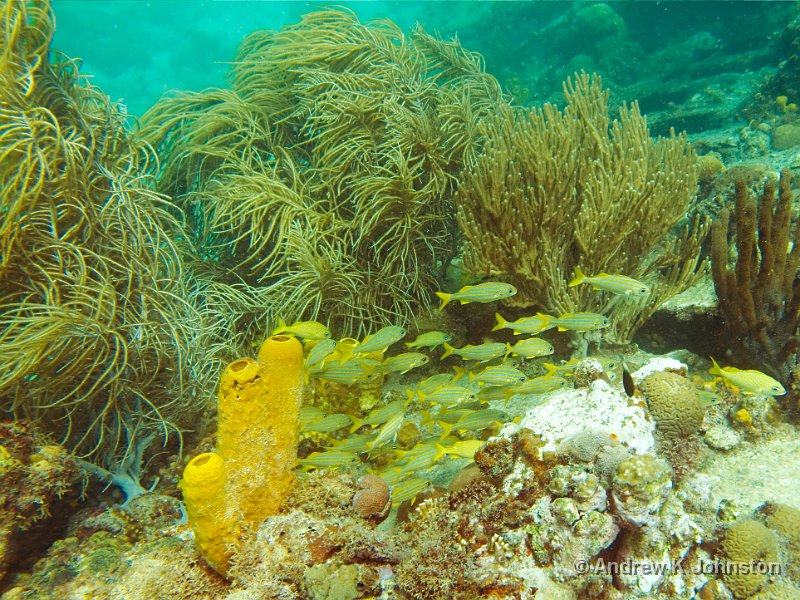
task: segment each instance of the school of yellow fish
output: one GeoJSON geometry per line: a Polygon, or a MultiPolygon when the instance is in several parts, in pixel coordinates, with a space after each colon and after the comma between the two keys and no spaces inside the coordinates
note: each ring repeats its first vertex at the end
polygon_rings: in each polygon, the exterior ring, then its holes
{"type": "MultiPolygon", "coordinates": [[[[280,319],[274,332],[293,335],[306,341],[306,377],[349,385],[377,380],[390,373],[405,373],[431,362],[428,353],[440,346],[445,348],[440,360],[453,355],[461,358],[465,366],[455,366],[451,372],[437,373],[404,390],[406,396],[379,407],[358,419],[342,413],[327,414],[313,406],[304,407],[301,412],[300,433],[318,435],[327,442],[324,449],[299,460],[301,470],[351,467],[367,461],[369,471],[382,477],[392,489],[393,506],[408,500],[412,501],[432,485],[425,473],[440,461],[450,458],[472,459],[485,440],[476,438],[484,431],[509,421],[509,415],[503,409],[491,408],[488,402],[507,401],[516,394],[541,394],[566,386],[578,359],[558,365],[543,363],[547,373],[530,379],[509,358],[529,360],[554,354],[553,344],[535,335],[548,330],[584,332],[606,328],[610,323],[604,315],[578,311],[556,317],[539,313],[510,322],[496,313],[497,324],[491,331],[507,329],[518,335],[529,335],[515,343],[489,342],[455,348],[449,344],[451,335],[443,331],[426,331],[404,345],[408,351],[385,357],[385,352],[406,337],[406,329],[396,325],[387,326],[361,340],[349,338],[333,340],[327,327],[319,322],[301,321],[288,325],[280,319]],[[397,449],[395,441],[408,416],[408,407],[413,404],[420,419],[414,419],[423,440],[408,450],[397,449]],[[378,455],[382,456],[381,467],[375,467],[373,460],[378,455]]],[[[499,281],[466,286],[454,293],[437,292],[443,310],[448,303],[492,302],[513,296],[517,290],[511,285],[499,281]]],[[[720,368],[715,361],[712,373],[745,392],[778,395],[786,392],[780,383],[757,371],[739,371],[731,367],[720,368]]],[[[593,288],[621,296],[640,296],[650,293],[646,285],[626,276],[601,273],[589,278],[576,268],[575,278],[568,285],[592,284],[593,288]]],[[[600,359],[607,372],[614,368],[614,361],[600,359]]]]}

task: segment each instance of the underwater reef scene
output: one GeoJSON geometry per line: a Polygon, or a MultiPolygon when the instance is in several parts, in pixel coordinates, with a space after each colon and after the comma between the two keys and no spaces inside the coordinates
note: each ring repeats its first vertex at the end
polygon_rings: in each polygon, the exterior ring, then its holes
{"type": "MultiPolygon", "coordinates": [[[[361,17],[364,7],[310,7],[280,26],[247,29],[219,86],[171,91],[150,105],[151,80],[128,111],[53,42],[61,5],[43,0],[2,0],[0,12],[0,599],[293,599],[800,600],[800,12],[796,3],[417,3],[406,12],[420,23],[361,17]]],[[[109,8],[110,3],[74,3],[64,10],[72,27],[109,8]]]]}

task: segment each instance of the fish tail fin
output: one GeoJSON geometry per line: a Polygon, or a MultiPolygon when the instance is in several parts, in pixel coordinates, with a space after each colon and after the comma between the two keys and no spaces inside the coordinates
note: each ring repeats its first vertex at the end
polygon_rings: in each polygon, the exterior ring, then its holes
{"type": "Polygon", "coordinates": [[[436,447],[437,452],[434,458],[434,462],[436,462],[441,458],[447,456],[447,448],[446,448],[441,444],[435,444],[435,449],[436,447]]]}
{"type": "Polygon", "coordinates": [[[566,327],[564,327],[560,325],[558,326],[557,327],[557,331],[562,332],[566,331],[569,329],[566,327]]]}
{"type": "Polygon", "coordinates": [[[709,357],[712,362],[712,368],[708,370],[710,374],[718,376],[722,376],[723,372],[721,368],[718,363],[717,363],[713,357],[709,357]]]}
{"type": "Polygon", "coordinates": [[[353,424],[350,429],[349,432],[351,434],[358,430],[363,424],[363,420],[361,419],[354,418],[353,420],[353,424]]]}
{"type": "Polygon", "coordinates": [[[506,351],[503,361],[507,360],[509,355],[512,351],[512,347],[510,343],[506,343],[505,345],[506,347],[506,351]]]}
{"type": "Polygon", "coordinates": [[[452,295],[444,292],[435,292],[436,296],[442,300],[442,302],[439,308],[439,311],[443,310],[448,303],[450,302],[452,295]]]}
{"type": "Polygon", "coordinates": [[[443,434],[442,438],[445,438],[449,437],[453,427],[454,426],[448,423],[439,421],[438,425],[442,428],[443,432],[443,434]]]}
{"type": "Polygon", "coordinates": [[[580,268],[576,266],[574,272],[575,276],[573,280],[568,283],[568,287],[574,287],[584,282],[586,275],[582,272],[580,268]]]}
{"type": "Polygon", "coordinates": [[[275,335],[278,332],[285,329],[287,325],[286,324],[284,320],[279,316],[278,318],[277,316],[277,325],[272,332],[271,335],[275,335]]]}
{"type": "Polygon", "coordinates": [[[558,372],[558,367],[555,365],[550,363],[545,362],[544,365],[546,369],[547,373],[545,375],[546,377],[553,376],[558,372]]]}
{"type": "Polygon", "coordinates": [[[451,355],[454,352],[455,348],[447,343],[445,342],[443,345],[445,351],[442,355],[440,359],[444,359],[451,355]]]}
{"type": "Polygon", "coordinates": [[[492,332],[497,331],[504,328],[506,326],[507,322],[499,313],[495,313],[495,316],[497,323],[491,330],[492,332]]]}

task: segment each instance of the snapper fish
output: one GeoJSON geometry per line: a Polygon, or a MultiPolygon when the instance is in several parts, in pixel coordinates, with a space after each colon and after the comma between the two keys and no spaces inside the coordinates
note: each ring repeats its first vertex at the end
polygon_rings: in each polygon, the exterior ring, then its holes
{"type": "Polygon", "coordinates": [[[470,374],[470,380],[478,385],[493,386],[504,386],[518,384],[527,381],[527,376],[520,370],[512,366],[504,364],[494,366],[490,366],[476,374],[470,374]]]}
{"type": "Polygon", "coordinates": [[[459,441],[449,446],[445,446],[440,444],[436,446],[441,455],[456,458],[463,458],[474,459],[474,455],[482,446],[486,444],[486,440],[466,440],[462,441],[459,441]]]}
{"type": "Polygon", "coordinates": [[[442,311],[448,303],[454,300],[460,301],[461,305],[473,302],[485,303],[507,298],[517,293],[516,288],[512,285],[506,283],[496,282],[487,282],[475,285],[468,285],[463,287],[455,293],[448,293],[437,291],[436,295],[443,301],[438,310],[442,311]]]}
{"type": "Polygon", "coordinates": [[[337,346],[337,341],[330,339],[322,339],[311,347],[305,359],[305,366],[307,369],[315,366],[322,362],[333,353],[337,346]]]}
{"type": "Polygon", "coordinates": [[[513,331],[514,335],[529,334],[534,335],[550,329],[555,326],[551,324],[555,317],[538,312],[535,316],[523,317],[515,321],[510,322],[503,318],[499,313],[495,313],[497,324],[492,328],[492,332],[504,329],[509,329],[513,331]]]}
{"type": "Polygon", "coordinates": [[[615,295],[634,296],[644,296],[650,293],[650,288],[643,283],[625,275],[617,274],[600,273],[594,276],[588,276],[583,273],[580,268],[576,267],[575,272],[575,278],[568,283],[568,287],[574,287],[584,283],[588,283],[592,285],[593,290],[601,290],[610,292],[615,295]]]}
{"type": "Polygon", "coordinates": [[[477,345],[468,345],[457,349],[446,343],[442,346],[446,349],[441,358],[444,359],[452,354],[456,354],[465,360],[475,360],[481,362],[485,362],[506,354],[506,344],[498,342],[495,343],[488,343],[477,345]]]}
{"type": "Polygon", "coordinates": [[[378,370],[383,373],[394,372],[399,372],[403,374],[413,369],[421,366],[429,362],[428,356],[417,352],[408,352],[387,358],[378,366],[378,370]]]}
{"type": "Polygon", "coordinates": [[[511,344],[507,344],[507,352],[506,356],[511,355],[517,356],[523,358],[530,359],[553,354],[554,350],[552,344],[540,338],[533,337],[527,339],[521,340],[512,346],[511,344]]]}
{"type": "Polygon", "coordinates": [[[394,506],[408,500],[413,502],[416,496],[430,488],[432,484],[429,480],[421,478],[412,477],[396,484],[391,491],[391,497],[392,505],[394,506]]]}
{"type": "Polygon", "coordinates": [[[316,452],[312,453],[307,457],[297,461],[304,468],[332,469],[354,465],[359,462],[359,458],[355,453],[338,450],[330,450],[323,452],[316,452]]]}
{"type": "Polygon", "coordinates": [[[403,338],[406,334],[406,330],[399,326],[388,326],[381,329],[375,333],[366,337],[352,349],[352,353],[360,353],[362,354],[376,352],[384,352],[387,348],[403,338]]]}
{"type": "Polygon", "coordinates": [[[420,334],[411,342],[406,342],[405,346],[410,349],[428,348],[433,349],[446,342],[450,342],[452,338],[450,334],[440,331],[430,331],[420,334]]]}
{"type": "Polygon", "coordinates": [[[303,339],[326,339],[331,337],[331,333],[326,326],[318,322],[312,321],[297,321],[288,326],[279,316],[278,321],[278,326],[272,331],[271,335],[290,334],[303,339]]]}
{"type": "Polygon", "coordinates": [[[574,313],[566,313],[553,320],[552,324],[558,328],[558,331],[566,331],[585,332],[597,330],[608,327],[610,323],[608,318],[600,314],[588,312],[578,312],[574,313]]]}
{"type": "Polygon", "coordinates": [[[741,370],[730,366],[721,368],[712,356],[711,360],[714,366],[709,370],[710,374],[721,377],[726,383],[740,388],[743,393],[748,394],[764,394],[770,396],[780,396],[786,394],[785,388],[775,379],[757,370],[741,370]]]}

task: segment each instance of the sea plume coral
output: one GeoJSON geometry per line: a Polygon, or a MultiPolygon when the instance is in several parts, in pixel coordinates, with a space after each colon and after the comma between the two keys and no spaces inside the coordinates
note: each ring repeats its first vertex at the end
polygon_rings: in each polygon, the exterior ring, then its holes
{"type": "Polygon", "coordinates": [[[17,418],[28,418],[78,454],[109,466],[124,464],[137,447],[173,433],[191,401],[187,365],[193,355],[192,341],[200,316],[185,299],[183,262],[175,242],[181,229],[178,210],[162,195],[155,193],[142,172],[153,157],[151,149],[131,139],[125,129],[125,115],[79,75],[77,62],[48,51],[55,24],[47,3],[7,2],[0,10],[0,193],[0,406],[17,418]]]}
{"type": "Polygon", "coordinates": [[[620,108],[618,119],[610,119],[607,91],[603,90],[599,77],[582,74],[564,84],[566,106],[562,111],[552,105],[527,111],[499,107],[479,161],[468,170],[456,197],[458,220],[467,242],[464,258],[466,269],[476,275],[500,277],[516,286],[519,292],[509,302],[557,314],[584,309],[607,314],[611,319],[610,336],[620,341],[627,341],[666,299],[693,284],[700,270],[700,246],[707,228],[696,218],[677,235],[670,237],[670,231],[686,213],[697,187],[697,162],[683,135],[653,141],[636,103],[620,108]],[[612,302],[587,286],[567,288],[576,266],[588,273],[620,273],[651,282],[651,294],[642,302],[612,302]]]}
{"type": "Polygon", "coordinates": [[[160,191],[174,196],[186,213],[195,246],[223,285],[235,284],[262,307],[265,318],[326,318],[339,334],[361,334],[375,324],[409,319],[418,305],[427,305],[447,264],[457,251],[458,231],[452,212],[452,198],[464,165],[473,164],[484,139],[483,124],[491,112],[506,102],[496,80],[484,72],[481,59],[455,42],[442,41],[417,28],[407,36],[390,21],[363,24],[348,10],[310,12],[297,24],[275,31],[257,31],[244,39],[230,73],[231,89],[190,93],[164,98],[142,118],[141,136],[157,148],[161,161],[154,168],[160,191]]]}

